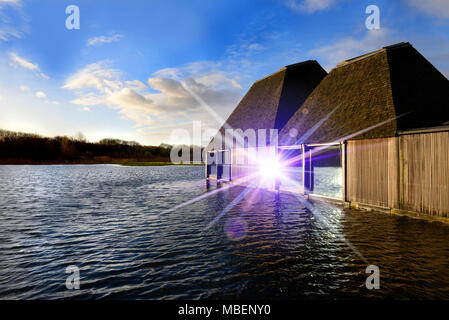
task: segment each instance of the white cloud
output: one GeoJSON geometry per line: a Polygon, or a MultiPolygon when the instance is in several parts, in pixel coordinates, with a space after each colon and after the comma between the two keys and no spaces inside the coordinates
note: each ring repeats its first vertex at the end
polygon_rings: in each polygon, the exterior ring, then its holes
{"type": "MultiPolygon", "coordinates": [[[[141,95],[132,89],[128,88],[124,88],[119,91],[112,92],[107,98],[107,102],[108,101],[112,104],[120,106],[126,106],[126,109],[145,112],[152,109],[153,113],[157,111],[152,106],[152,101],[141,95]]],[[[125,112],[127,110],[122,110],[125,112]]]]}
{"type": "Polygon", "coordinates": [[[11,65],[22,68],[32,71],[36,72],[36,75],[41,78],[44,79],[48,80],[50,78],[42,72],[40,72],[40,68],[37,64],[30,61],[20,56],[16,53],[11,52],[9,55],[11,65]]]}
{"type": "Polygon", "coordinates": [[[407,0],[408,4],[425,13],[426,14],[438,17],[440,18],[449,19],[449,1],[447,0],[407,0]]]}
{"type": "Polygon", "coordinates": [[[122,38],[123,38],[123,35],[119,34],[114,34],[110,36],[105,36],[93,37],[88,39],[87,44],[88,46],[101,45],[105,43],[110,43],[118,41],[122,38]]]}
{"type": "Polygon", "coordinates": [[[97,62],[87,66],[68,78],[62,88],[66,89],[75,90],[91,89],[93,88],[103,93],[110,93],[114,90],[121,89],[122,82],[118,80],[121,76],[121,72],[119,70],[113,69],[107,67],[107,62],[97,62]]]}
{"type": "Polygon", "coordinates": [[[160,91],[156,94],[152,94],[148,96],[154,103],[159,108],[163,110],[170,110],[179,119],[186,120],[190,120],[194,119],[203,121],[204,124],[210,126],[217,126],[214,117],[205,109],[211,109],[221,117],[223,122],[237,104],[241,96],[241,86],[235,73],[231,72],[227,72],[221,69],[222,65],[221,63],[207,61],[208,62],[200,62],[190,63],[178,68],[169,68],[160,70],[154,73],[154,77],[150,78],[148,82],[151,88],[160,91]],[[203,106],[196,100],[194,96],[198,96],[207,106],[203,106]]]}
{"type": "Polygon", "coordinates": [[[147,88],[140,80],[122,81],[123,74],[120,70],[109,68],[108,62],[102,61],[88,65],[71,76],[67,79],[62,88],[74,91],[78,98],[71,100],[72,103],[84,106],[84,111],[90,111],[89,107],[97,105],[105,105],[119,110],[123,114],[125,118],[133,120],[139,125],[143,125],[152,123],[151,116],[156,113],[149,100],[137,91],[147,88]]]}
{"type": "Polygon", "coordinates": [[[35,94],[36,97],[39,98],[45,98],[48,96],[42,91],[37,91],[35,94]]]}
{"type": "Polygon", "coordinates": [[[15,66],[21,67],[26,69],[34,71],[38,71],[39,70],[39,66],[37,64],[33,63],[26,59],[21,57],[15,53],[10,53],[10,59],[11,63],[15,66]]]}
{"type": "Polygon", "coordinates": [[[24,85],[20,85],[20,87],[19,87],[21,91],[25,92],[29,92],[30,90],[30,88],[28,86],[24,85]]]}
{"type": "Polygon", "coordinates": [[[328,9],[336,0],[304,0],[300,1],[296,0],[286,0],[285,5],[294,11],[299,12],[313,13],[317,11],[328,9]]]}
{"type": "Polygon", "coordinates": [[[150,94],[146,97],[154,101],[154,106],[161,111],[168,110],[172,112],[180,111],[189,112],[198,112],[202,113],[207,111],[202,109],[199,103],[190,93],[191,92],[197,95],[212,108],[218,112],[222,109],[230,106],[234,107],[240,95],[233,90],[220,88],[205,85],[197,81],[193,78],[189,77],[182,80],[166,78],[156,77],[147,80],[151,87],[160,92],[155,94],[150,94]]]}
{"type": "Polygon", "coordinates": [[[146,127],[162,121],[169,126],[173,125],[181,120],[188,121],[195,119],[209,121],[214,118],[206,112],[190,92],[196,94],[211,107],[219,112],[225,110],[225,114],[233,108],[240,98],[240,93],[235,89],[240,88],[237,80],[228,78],[224,73],[217,70],[211,72],[209,68],[212,64],[207,62],[189,64],[180,68],[170,68],[157,71],[147,80],[149,87],[138,80],[123,81],[123,72],[109,67],[107,62],[98,62],[87,66],[68,78],[62,87],[73,91],[78,96],[70,102],[89,108],[96,105],[104,105],[118,110],[124,119],[129,119],[133,121],[140,127],[146,127]]]}
{"type": "Polygon", "coordinates": [[[348,59],[376,50],[393,43],[393,41],[387,29],[384,28],[379,30],[369,30],[362,39],[357,39],[353,37],[348,37],[338,40],[331,44],[320,47],[309,51],[309,54],[320,59],[325,64],[327,69],[332,68],[339,63],[348,59]]]}

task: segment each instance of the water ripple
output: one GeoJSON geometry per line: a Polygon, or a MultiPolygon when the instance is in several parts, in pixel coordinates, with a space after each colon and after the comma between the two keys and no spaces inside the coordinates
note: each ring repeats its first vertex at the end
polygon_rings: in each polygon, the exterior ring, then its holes
{"type": "Polygon", "coordinates": [[[206,230],[209,223],[243,191],[242,187],[229,188],[197,202],[159,217],[159,213],[207,192],[203,180],[204,168],[179,166],[161,167],[125,167],[109,165],[80,166],[0,166],[0,298],[25,299],[77,298],[140,299],[255,299],[272,298],[276,299],[423,298],[440,299],[449,297],[449,228],[445,225],[376,213],[347,210],[330,204],[314,203],[315,209],[326,219],[326,223],[305,208],[295,196],[287,194],[275,195],[266,191],[252,190],[214,226],[206,230]],[[367,264],[347,246],[348,241],[371,263],[379,266],[381,271],[381,290],[369,291],[365,286],[367,264]],[[80,268],[80,290],[68,290],[65,286],[66,276],[65,267],[74,265],[80,268]]]}

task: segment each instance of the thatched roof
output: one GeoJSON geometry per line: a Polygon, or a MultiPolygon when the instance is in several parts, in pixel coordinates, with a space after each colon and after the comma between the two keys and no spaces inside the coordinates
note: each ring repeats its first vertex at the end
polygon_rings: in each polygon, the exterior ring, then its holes
{"type": "Polygon", "coordinates": [[[278,71],[260,80],[256,81],[226,121],[227,126],[223,125],[219,131],[224,138],[226,128],[241,129],[244,131],[251,128],[257,132],[258,129],[268,129],[267,141],[270,129],[276,129],[280,130],[303,103],[313,90],[328,73],[315,61],[306,61],[301,63],[283,67],[278,71]]]}
{"type": "Polygon", "coordinates": [[[428,61],[415,49],[408,43],[402,43],[378,50],[369,54],[346,61],[334,68],[309,96],[304,103],[296,112],[281,131],[279,138],[282,145],[289,145],[297,143],[326,143],[345,137],[350,136],[360,131],[402,115],[402,117],[350,138],[353,139],[365,139],[390,137],[394,136],[400,131],[414,128],[431,127],[441,125],[449,120],[449,81],[428,61]]]}

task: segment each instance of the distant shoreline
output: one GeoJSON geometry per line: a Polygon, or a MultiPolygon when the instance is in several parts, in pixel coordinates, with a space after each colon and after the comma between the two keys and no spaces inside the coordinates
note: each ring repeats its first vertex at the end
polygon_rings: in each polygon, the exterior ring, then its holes
{"type": "MultiPolygon", "coordinates": [[[[159,166],[174,165],[171,160],[172,145],[164,144],[157,146],[144,146],[134,141],[127,141],[110,138],[103,139],[95,143],[87,141],[81,133],[78,137],[57,136],[52,138],[40,136],[41,135],[9,131],[0,129],[0,165],[71,165],[112,164],[127,166],[159,166]]],[[[203,148],[192,145],[183,147],[184,152],[186,148],[191,158],[196,151],[203,151],[203,148]]],[[[197,163],[185,163],[184,165],[200,165],[197,163]]]]}
{"type": "Polygon", "coordinates": [[[202,166],[205,164],[192,163],[194,164],[189,163],[175,164],[171,162],[167,162],[135,161],[108,161],[104,162],[100,161],[63,161],[42,161],[24,160],[18,159],[10,160],[6,160],[0,159],[0,165],[91,165],[108,164],[112,164],[124,166],[170,166],[174,165],[191,166],[202,166]]]}
{"type": "Polygon", "coordinates": [[[191,166],[204,166],[204,164],[190,163],[185,163],[187,164],[181,163],[183,164],[177,164],[170,162],[123,162],[121,163],[114,163],[124,166],[170,166],[174,165],[191,166]]]}

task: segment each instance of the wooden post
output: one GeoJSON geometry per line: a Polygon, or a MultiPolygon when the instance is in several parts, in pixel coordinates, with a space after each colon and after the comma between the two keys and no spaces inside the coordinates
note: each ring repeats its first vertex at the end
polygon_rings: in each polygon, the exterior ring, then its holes
{"type": "Polygon", "coordinates": [[[305,145],[303,145],[303,185],[304,195],[311,193],[313,190],[314,180],[313,163],[312,148],[305,145]],[[306,160],[307,157],[307,162],[306,160]]]}
{"type": "Polygon", "coordinates": [[[305,145],[303,144],[301,145],[302,155],[302,182],[303,194],[304,196],[307,192],[305,187],[306,185],[305,180],[306,182],[305,166],[306,168],[305,161],[305,145]]]}
{"type": "Polygon", "coordinates": [[[403,190],[402,186],[404,185],[403,176],[402,174],[403,162],[401,150],[402,145],[401,144],[401,136],[398,136],[394,139],[396,140],[397,152],[397,193],[396,204],[398,209],[403,209],[402,202],[402,194],[403,190]]]}
{"type": "Polygon", "coordinates": [[[347,164],[347,143],[348,142],[344,141],[341,144],[341,154],[342,174],[342,199],[345,203],[346,202],[348,201],[347,192],[347,169],[348,171],[347,164]]]}
{"type": "MultiPolygon", "coordinates": [[[[278,176],[276,176],[274,180],[274,187],[275,191],[279,193],[280,189],[280,184],[281,182],[278,176]]],[[[274,146],[274,158],[277,159],[278,159],[278,157],[279,151],[277,146],[274,146]]]]}
{"type": "Polygon", "coordinates": [[[230,149],[225,151],[226,153],[224,159],[225,159],[224,164],[227,166],[228,170],[228,180],[229,182],[232,181],[231,175],[231,171],[232,165],[231,167],[232,160],[231,162],[232,157],[231,150],[233,149],[230,149]]]}
{"type": "Polygon", "coordinates": [[[206,152],[205,167],[205,172],[206,180],[209,180],[210,170],[211,172],[210,164],[208,164],[208,162],[209,152],[206,152]]]}
{"type": "Polygon", "coordinates": [[[233,150],[235,150],[231,148],[230,150],[229,148],[229,181],[232,181],[233,173],[232,175],[233,161],[233,150]]]}
{"type": "Polygon", "coordinates": [[[211,172],[211,166],[208,162],[209,154],[210,153],[206,151],[205,163],[205,167],[206,183],[206,188],[208,189],[210,185],[210,181],[209,177],[211,172]]]}
{"type": "Polygon", "coordinates": [[[217,180],[221,180],[223,175],[223,156],[224,152],[222,151],[218,151],[217,154],[216,163],[217,161],[217,180]]]}
{"type": "Polygon", "coordinates": [[[309,151],[309,187],[308,186],[310,193],[313,193],[314,183],[314,170],[313,161],[312,148],[310,148],[309,151]]]}

